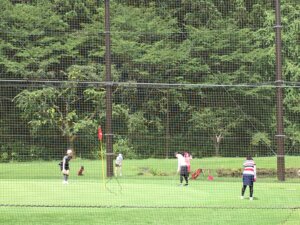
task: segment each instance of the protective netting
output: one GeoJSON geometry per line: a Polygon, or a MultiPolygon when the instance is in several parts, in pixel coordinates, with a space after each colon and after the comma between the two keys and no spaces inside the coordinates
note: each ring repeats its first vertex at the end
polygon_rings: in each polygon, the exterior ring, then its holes
{"type": "MultiPolygon", "coordinates": [[[[120,84],[116,83],[113,87],[113,115],[112,124],[114,135],[114,153],[122,152],[126,158],[134,159],[157,158],[173,158],[175,151],[188,151],[195,157],[210,157],[214,156],[233,157],[243,157],[250,154],[257,157],[276,156],[275,128],[276,124],[275,107],[275,86],[250,85],[246,86],[214,85],[175,85],[162,84],[155,86],[147,84],[142,85],[135,83],[120,84]]],[[[100,124],[105,132],[105,84],[88,82],[54,82],[32,83],[9,81],[1,81],[1,90],[8,90],[17,96],[11,96],[4,111],[2,142],[2,162],[14,161],[51,160],[60,158],[68,147],[72,147],[79,158],[98,159],[99,144],[97,137],[97,128],[100,124]]],[[[286,110],[286,154],[299,156],[299,147],[298,136],[294,129],[297,118],[296,114],[292,110],[286,110]]],[[[284,92],[298,95],[299,87],[286,87],[284,92]]],[[[292,108],[295,103],[287,98],[287,102],[292,108]]]]}
{"type": "MultiPolygon", "coordinates": [[[[0,206],[6,208],[53,208],[130,209],[200,209],[209,211],[231,209],[237,210],[242,215],[247,215],[247,210],[286,210],[290,215],[299,213],[300,168],[299,164],[300,148],[299,100],[300,94],[299,71],[299,28],[300,8],[297,0],[282,0],[282,31],[283,81],[275,82],[275,2],[252,0],[164,0],[120,0],[110,1],[109,9],[110,29],[105,31],[105,1],[81,0],[29,0],[25,1],[1,0],[0,5],[0,166],[1,197],[0,206]],[[280,82],[283,93],[284,150],[286,182],[281,183],[276,181],[278,152],[276,140],[277,136],[276,91],[280,82]],[[254,200],[251,205],[240,199],[242,183],[243,162],[251,154],[257,165],[257,181],[254,186],[254,200]],[[192,156],[189,187],[178,187],[177,160],[173,154],[178,151],[187,152],[192,156]],[[70,162],[69,184],[62,184],[62,177],[59,164],[69,148],[73,150],[73,158],[70,162]],[[108,136],[112,137],[113,153],[106,153],[108,136]],[[115,176],[106,177],[107,165],[112,163],[115,176]],[[118,154],[123,156],[123,166],[116,166],[118,154]],[[99,141],[97,131],[101,127],[104,139],[99,141]],[[191,174],[197,170],[201,171],[194,180],[191,174]],[[112,134],[106,133],[108,123],[112,129],[112,134]],[[109,113],[107,100],[113,107],[109,113]],[[113,162],[106,159],[113,154],[113,162]],[[106,54],[111,49],[109,61],[106,54]],[[112,43],[108,46],[108,36],[112,43]],[[111,74],[107,76],[109,67],[111,74]],[[108,98],[108,90],[112,97],[108,98]]],[[[264,221],[271,223],[273,218],[264,216],[264,221]]],[[[248,201],[248,188],[245,196],[248,201]]]]}

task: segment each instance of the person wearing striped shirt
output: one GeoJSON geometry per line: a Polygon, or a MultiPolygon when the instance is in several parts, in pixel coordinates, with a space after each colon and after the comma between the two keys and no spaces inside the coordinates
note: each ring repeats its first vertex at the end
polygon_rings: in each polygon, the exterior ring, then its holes
{"type": "Polygon", "coordinates": [[[176,152],[175,155],[178,160],[178,164],[177,173],[180,173],[180,186],[182,186],[183,180],[184,177],[186,184],[185,182],[185,186],[188,186],[188,167],[184,157],[183,154],[176,152]]]}
{"type": "Polygon", "coordinates": [[[250,156],[248,156],[244,162],[243,165],[244,169],[243,170],[243,185],[241,193],[241,199],[244,199],[245,189],[246,191],[247,186],[249,186],[250,194],[250,200],[253,200],[253,184],[256,180],[256,165],[252,157],[250,156]]]}

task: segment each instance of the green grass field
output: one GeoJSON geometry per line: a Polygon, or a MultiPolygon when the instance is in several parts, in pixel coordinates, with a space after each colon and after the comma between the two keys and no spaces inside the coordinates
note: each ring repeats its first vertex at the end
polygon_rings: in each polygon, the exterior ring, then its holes
{"type": "MultiPolygon", "coordinates": [[[[0,193],[1,201],[0,224],[110,224],[223,224],[284,224],[295,225],[300,224],[300,178],[289,179],[285,182],[278,182],[276,177],[262,178],[255,183],[254,196],[254,201],[249,201],[247,189],[245,200],[240,200],[241,178],[219,178],[215,176],[215,181],[207,181],[207,174],[194,181],[191,179],[189,187],[178,187],[179,177],[175,174],[177,163],[175,159],[169,159],[125,160],[123,168],[123,176],[119,178],[106,179],[105,188],[101,174],[101,162],[77,159],[71,162],[71,174],[69,184],[64,186],[61,181],[61,177],[57,162],[47,162],[13,163],[1,164],[0,177],[1,186],[0,193]],[[85,165],[85,176],[77,177],[76,172],[80,165],[85,165]]],[[[243,158],[205,158],[203,159],[194,159],[191,164],[194,169],[199,167],[213,170],[219,168],[240,168],[243,158]]],[[[276,158],[271,158],[256,158],[256,164],[264,168],[276,168],[276,158]]],[[[299,157],[286,157],[286,168],[297,168],[299,164],[299,157]]]]}

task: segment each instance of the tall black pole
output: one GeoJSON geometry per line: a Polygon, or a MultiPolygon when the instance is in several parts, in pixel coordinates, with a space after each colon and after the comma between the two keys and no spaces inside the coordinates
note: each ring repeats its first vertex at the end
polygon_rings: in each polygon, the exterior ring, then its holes
{"type": "Polygon", "coordinates": [[[276,109],[277,129],[277,133],[276,137],[277,145],[277,177],[279,181],[284,181],[285,179],[285,157],[284,142],[285,134],[284,136],[283,115],[283,98],[282,87],[283,83],[282,76],[282,72],[281,41],[281,30],[282,28],[281,23],[281,19],[280,0],[275,0],[275,7],[276,21],[275,30],[276,34],[275,38],[276,44],[276,109]]]}
{"type": "Polygon", "coordinates": [[[166,150],[165,157],[168,158],[169,158],[169,154],[170,142],[170,120],[169,103],[169,98],[170,96],[168,88],[167,91],[167,95],[166,93],[167,98],[166,103],[166,111],[167,109],[166,116],[166,148],[165,152],[166,150]]]}
{"type": "Polygon", "coordinates": [[[111,63],[111,43],[110,36],[110,7],[109,0],[105,0],[105,63],[106,85],[106,133],[105,131],[106,137],[106,152],[107,160],[106,158],[107,164],[107,177],[112,177],[113,175],[113,146],[112,121],[112,96],[111,63]]]}

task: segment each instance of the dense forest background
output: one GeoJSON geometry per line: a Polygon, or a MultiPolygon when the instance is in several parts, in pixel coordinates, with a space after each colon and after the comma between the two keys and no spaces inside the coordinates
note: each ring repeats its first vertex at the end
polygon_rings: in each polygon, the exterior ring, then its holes
{"type": "MultiPolygon", "coordinates": [[[[275,140],[276,128],[275,91],[275,7],[273,1],[265,0],[110,0],[113,95],[113,115],[114,151],[124,153],[126,158],[147,157],[173,157],[173,151],[189,150],[195,157],[214,156],[243,156],[249,154],[260,156],[274,155],[276,151],[275,140]]],[[[52,159],[60,157],[68,146],[75,148],[78,157],[97,158],[99,146],[97,139],[97,128],[100,124],[105,131],[105,57],[104,2],[97,0],[0,0],[0,160],[4,162],[15,160],[52,159]]],[[[287,154],[300,155],[300,94],[299,90],[300,64],[300,5],[298,0],[281,0],[283,52],[284,107],[285,141],[287,154]]]]}

